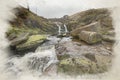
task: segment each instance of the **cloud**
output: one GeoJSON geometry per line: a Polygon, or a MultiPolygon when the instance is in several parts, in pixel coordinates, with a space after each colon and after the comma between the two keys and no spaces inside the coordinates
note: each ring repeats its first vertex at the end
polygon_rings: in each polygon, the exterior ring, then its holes
{"type": "Polygon", "coordinates": [[[49,18],[52,17],[62,17],[62,16],[67,14],[68,15],[74,14],[74,13],[78,12],[92,8],[96,8],[107,7],[112,7],[117,5],[116,1],[118,0],[63,0],[65,1],[61,0],[28,0],[25,2],[28,2],[32,11],[35,12],[36,12],[36,11],[36,7],[38,11],[37,12],[39,15],[49,18]]]}

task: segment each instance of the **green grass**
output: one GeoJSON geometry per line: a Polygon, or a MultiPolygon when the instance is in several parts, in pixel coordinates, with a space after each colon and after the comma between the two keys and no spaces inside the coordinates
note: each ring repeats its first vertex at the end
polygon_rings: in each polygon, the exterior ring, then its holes
{"type": "Polygon", "coordinates": [[[39,34],[41,32],[40,29],[34,28],[28,28],[26,27],[22,28],[14,27],[10,27],[6,33],[8,37],[10,35],[13,33],[17,35],[21,34],[22,33],[26,33],[35,34],[39,34]]]}

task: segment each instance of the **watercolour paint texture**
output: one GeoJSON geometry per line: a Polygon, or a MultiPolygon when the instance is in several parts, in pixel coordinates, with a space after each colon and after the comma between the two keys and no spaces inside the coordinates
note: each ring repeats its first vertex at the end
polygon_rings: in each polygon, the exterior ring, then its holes
{"type": "Polygon", "coordinates": [[[119,34],[120,28],[119,30],[120,22],[119,24],[120,18],[119,16],[120,12],[119,8],[120,0],[111,0],[107,1],[103,0],[63,0],[65,1],[59,0],[21,0],[23,1],[15,0],[0,0],[0,80],[120,80],[120,68],[119,70],[120,63],[119,58],[120,60],[119,47],[120,49],[119,42],[119,34]]]}

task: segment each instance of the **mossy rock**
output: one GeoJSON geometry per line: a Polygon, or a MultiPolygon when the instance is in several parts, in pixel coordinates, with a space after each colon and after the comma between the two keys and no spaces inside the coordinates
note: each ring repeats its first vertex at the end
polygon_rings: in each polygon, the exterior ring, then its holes
{"type": "Polygon", "coordinates": [[[97,33],[98,32],[86,31],[81,31],[79,35],[79,39],[84,41],[89,44],[94,44],[102,41],[102,37],[101,34],[97,33]]]}
{"type": "Polygon", "coordinates": [[[101,31],[101,26],[100,22],[95,22],[88,24],[89,25],[81,26],[71,31],[71,35],[74,37],[77,37],[80,33],[82,31],[88,31],[100,33],[101,31]]]}
{"type": "MultiPolygon", "coordinates": [[[[84,57],[79,57],[75,58],[68,58],[61,60],[60,61],[58,69],[58,72],[67,74],[68,75],[76,75],[91,74],[103,73],[107,71],[108,71],[110,65],[109,64],[108,66],[109,62],[105,61],[107,63],[102,63],[101,65],[101,62],[97,62],[91,61],[91,60],[84,57]]],[[[104,56],[103,59],[105,58],[104,56]]]]}
{"type": "Polygon", "coordinates": [[[17,46],[16,45],[16,49],[17,51],[29,49],[39,45],[45,41],[47,37],[46,35],[33,35],[31,36],[30,36],[28,40],[24,43],[17,46]]]}
{"type": "Polygon", "coordinates": [[[97,67],[96,63],[93,62],[88,59],[84,58],[85,57],[82,57],[78,58],[69,58],[61,60],[59,64],[58,71],[61,72],[62,72],[69,75],[79,75],[89,73],[96,73],[96,69],[97,67]]]}

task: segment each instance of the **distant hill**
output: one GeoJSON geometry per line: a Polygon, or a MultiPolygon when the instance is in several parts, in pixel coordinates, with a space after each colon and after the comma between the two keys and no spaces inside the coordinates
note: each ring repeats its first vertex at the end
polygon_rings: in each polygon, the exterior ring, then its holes
{"type": "Polygon", "coordinates": [[[11,25],[14,29],[15,30],[11,30],[7,33],[9,34],[10,33],[14,33],[11,31],[18,32],[29,32],[33,34],[39,33],[40,34],[57,34],[58,32],[58,28],[56,24],[54,23],[56,22],[60,22],[67,25],[68,30],[71,31],[77,28],[82,27],[89,24],[97,21],[100,22],[102,28],[106,33],[106,30],[110,30],[113,29],[112,21],[112,17],[110,16],[111,14],[110,10],[109,10],[105,8],[94,9],[90,9],[85,11],[79,12],[75,14],[71,15],[70,16],[66,15],[60,18],[54,18],[48,19],[41,16],[39,16],[34,13],[23,7],[19,7],[14,9],[16,17],[17,18],[15,18],[11,21],[9,21],[11,25]]]}
{"type": "Polygon", "coordinates": [[[87,25],[93,22],[98,21],[101,23],[101,27],[105,29],[113,29],[112,21],[112,17],[110,16],[111,14],[110,10],[109,10],[105,8],[100,8],[98,9],[91,9],[77,13],[70,16],[69,17],[69,22],[66,24],[69,26],[70,30],[77,28],[82,26],[87,25]]]}
{"type": "Polygon", "coordinates": [[[11,22],[10,20],[10,25],[11,23],[12,27],[19,28],[25,28],[29,29],[27,28],[32,29],[34,28],[40,30],[41,35],[42,34],[47,34],[45,33],[50,34],[54,34],[58,31],[57,30],[56,24],[55,24],[47,19],[43,17],[39,16],[34,13],[23,7],[19,7],[14,9],[16,18],[14,18],[11,22]]]}
{"type": "Polygon", "coordinates": [[[87,25],[93,22],[98,21],[100,22],[102,27],[105,29],[105,28],[108,29],[113,29],[112,21],[112,17],[110,16],[111,14],[110,10],[105,8],[100,8],[96,9],[91,9],[84,11],[76,13],[72,15],[66,15],[60,18],[54,18],[49,20],[54,21],[59,21],[66,24],[69,28],[70,31],[79,27],[87,25]]]}

